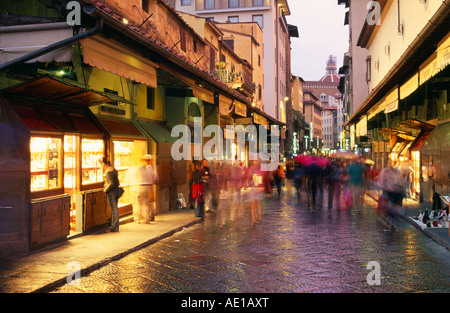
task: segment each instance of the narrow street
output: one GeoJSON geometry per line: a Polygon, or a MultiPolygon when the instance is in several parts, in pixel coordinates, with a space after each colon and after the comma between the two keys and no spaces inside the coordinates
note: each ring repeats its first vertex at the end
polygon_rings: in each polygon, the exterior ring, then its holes
{"type": "MultiPolygon", "coordinates": [[[[385,220],[375,214],[375,201],[366,197],[363,211],[349,210],[333,210],[329,215],[327,208],[319,205],[316,211],[311,211],[304,202],[298,202],[294,194],[285,187],[279,200],[277,196],[265,197],[262,201],[262,220],[251,226],[250,204],[246,192],[242,193],[243,202],[235,222],[229,213],[233,212],[233,206],[222,199],[220,212],[207,215],[203,222],[107,265],[85,277],[81,277],[80,285],[66,285],[53,292],[65,293],[90,292],[101,293],[207,292],[228,293],[293,293],[297,292],[352,293],[373,293],[450,292],[450,286],[450,252],[401,219],[396,217],[392,231],[386,231],[388,226],[385,220]],[[369,284],[373,268],[367,266],[371,262],[379,262],[380,284],[369,284]]],[[[327,196],[325,191],[324,204],[327,196]]]]}

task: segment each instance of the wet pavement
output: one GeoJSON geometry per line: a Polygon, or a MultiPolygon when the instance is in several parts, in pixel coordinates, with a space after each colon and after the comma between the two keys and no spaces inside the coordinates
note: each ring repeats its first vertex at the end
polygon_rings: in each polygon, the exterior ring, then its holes
{"type": "Polygon", "coordinates": [[[264,197],[262,204],[262,219],[252,224],[249,198],[243,193],[243,203],[238,209],[223,198],[219,212],[207,215],[203,221],[102,267],[79,280],[79,284],[65,285],[55,290],[56,293],[107,293],[179,292],[186,293],[208,292],[231,293],[291,293],[295,292],[356,293],[392,293],[431,292],[446,293],[450,291],[450,251],[399,217],[395,218],[393,227],[389,232],[387,222],[375,213],[376,202],[367,196],[363,210],[334,210],[330,213],[320,206],[314,211],[284,188],[282,197],[264,197]]]}

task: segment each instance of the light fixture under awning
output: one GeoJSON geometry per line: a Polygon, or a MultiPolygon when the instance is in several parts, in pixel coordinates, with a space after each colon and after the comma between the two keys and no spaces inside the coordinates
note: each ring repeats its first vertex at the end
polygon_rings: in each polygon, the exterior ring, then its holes
{"type": "Polygon", "coordinates": [[[112,73],[124,77],[133,81],[141,83],[153,88],[157,88],[157,79],[156,70],[159,66],[155,63],[150,61],[111,41],[97,35],[91,38],[87,38],[81,41],[84,62],[89,65],[112,73]]]}

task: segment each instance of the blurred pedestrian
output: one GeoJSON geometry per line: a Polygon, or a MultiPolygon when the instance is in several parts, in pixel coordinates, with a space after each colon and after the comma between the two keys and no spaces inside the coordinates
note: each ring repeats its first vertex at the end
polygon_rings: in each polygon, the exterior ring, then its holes
{"type": "Polygon", "coordinates": [[[333,201],[339,210],[340,205],[341,197],[340,199],[341,190],[342,168],[341,168],[339,163],[337,162],[333,162],[330,167],[330,171],[328,177],[327,176],[328,186],[328,210],[331,211],[333,206],[333,201]]]}
{"type": "Polygon", "coordinates": [[[279,163],[277,168],[274,172],[273,174],[275,185],[277,189],[277,192],[279,198],[281,195],[281,189],[284,178],[284,166],[280,163],[279,163]]]}
{"type": "Polygon", "coordinates": [[[130,191],[134,198],[133,203],[133,216],[135,221],[139,223],[148,223],[155,220],[156,210],[154,195],[154,191],[153,189],[155,184],[158,180],[158,175],[155,167],[153,163],[153,158],[149,153],[141,157],[141,165],[132,167],[129,168],[126,174],[126,184],[130,186],[130,191]]]}
{"type": "Polygon", "coordinates": [[[303,164],[299,163],[296,163],[292,173],[293,177],[293,183],[296,190],[298,201],[300,201],[302,193],[303,193],[302,188],[304,185],[304,181],[305,169],[303,164]]]}
{"type": "Polygon", "coordinates": [[[210,211],[214,212],[218,210],[219,208],[220,193],[221,187],[220,167],[215,163],[214,162],[209,170],[208,191],[210,195],[210,203],[209,207],[210,211]]]}
{"type": "Polygon", "coordinates": [[[195,208],[195,217],[204,217],[204,208],[205,200],[204,196],[206,179],[206,172],[203,168],[203,162],[195,162],[195,170],[193,174],[192,194],[192,198],[197,202],[197,206],[195,208]]]}
{"type": "Polygon", "coordinates": [[[202,162],[202,165],[205,172],[204,175],[204,183],[205,187],[204,192],[205,208],[205,212],[208,212],[210,207],[209,207],[211,199],[211,195],[209,192],[209,181],[211,173],[210,170],[209,163],[207,159],[204,159],[200,162],[202,162]]]}
{"type": "Polygon", "coordinates": [[[240,163],[230,165],[231,167],[230,187],[232,194],[231,217],[234,222],[238,219],[240,210],[241,200],[241,193],[243,178],[243,166],[242,162],[238,162],[240,163]]]}
{"type": "Polygon", "coordinates": [[[362,209],[362,204],[364,177],[364,173],[365,171],[359,159],[355,159],[349,166],[347,170],[349,177],[349,185],[353,200],[353,207],[357,209],[362,209]]]}
{"type": "Polygon", "coordinates": [[[271,171],[265,170],[267,171],[262,171],[263,176],[263,180],[264,192],[265,192],[267,196],[268,194],[270,197],[271,193],[271,186],[272,178],[271,171]]]}
{"type": "Polygon", "coordinates": [[[105,158],[103,158],[98,161],[102,166],[104,177],[104,186],[103,190],[107,196],[107,200],[111,210],[111,215],[112,217],[111,222],[111,226],[107,228],[106,232],[119,232],[119,221],[118,200],[121,196],[119,188],[120,184],[119,183],[117,170],[111,165],[110,161],[105,158]]]}
{"type": "Polygon", "coordinates": [[[262,195],[264,191],[263,187],[263,183],[262,174],[260,168],[260,164],[256,161],[251,161],[252,163],[249,168],[249,180],[251,208],[251,225],[260,222],[262,217],[262,209],[261,205],[262,195]]]}
{"type": "Polygon", "coordinates": [[[195,163],[193,162],[192,161],[189,165],[188,173],[187,174],[189,189],[189,197],[188,199],[189,203],[189,207],[190,209],[194,209],[195,203],[195,199],[193,198],[191,193],[193,181],[193,174],[195,170],[195,163]]]}
{"type": "Polygon", "coordinates": [[[317,183],[322,171],[321,167],[314,161],[315,162],[313,162],[306,166],[306,173],[308,177],[309,185],[309,189],[312,207],[313,211],[314,209],[315,211],[316,207],[317,183]]]}

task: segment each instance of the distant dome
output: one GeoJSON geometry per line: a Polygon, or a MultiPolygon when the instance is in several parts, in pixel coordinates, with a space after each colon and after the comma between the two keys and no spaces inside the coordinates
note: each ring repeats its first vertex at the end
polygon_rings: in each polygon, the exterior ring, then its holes
{"type": "Polygon", "coordinates": [[[319,80],[322,82],[339,82],[340,80],[340,79],[339,75],[335,74],[328,74],[324,76],[319,80]]]}
{"type": "Polygon", "coordinates": [[[326,75],[321,78],[320,81],[323,82],[339,82],[340,80],[340,78],[338,74],[337,76],[336,58],[331,55],[330,55],[328,60],[327,62],[326,71],[326,75]]]}

